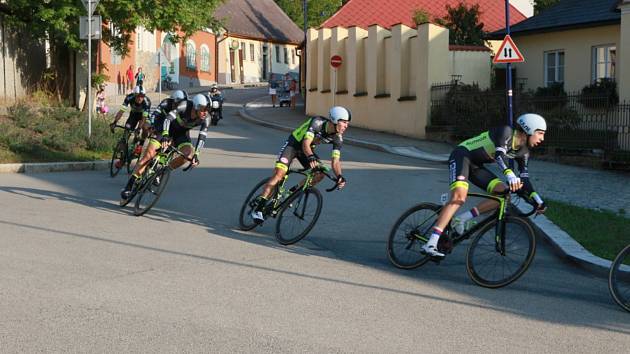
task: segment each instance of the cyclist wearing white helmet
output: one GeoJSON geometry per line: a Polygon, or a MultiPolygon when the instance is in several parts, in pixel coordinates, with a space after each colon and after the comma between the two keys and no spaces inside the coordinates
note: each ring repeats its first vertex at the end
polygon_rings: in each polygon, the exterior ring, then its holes
{"type": "Polygon", "coordinates": [[[434,227],[429,241],[422,247],[422,252],[434,257],[444,257],[444,254],[438,251],[437,244],[442,233],[450,221],[452,229],[460,234],[468,230],[475,223],[471,220],[480,214],[494,210],[498,207],[498,202],[490,200],[482,202],[472,209],[453,218],[458,209],[465,203],[468,191],[468,180],[489,193],[502,193],[508,189],[513,192],[523,193],[535,203],[538,213],[544,213],[546,209],[545,203],[535,191],[529,178],[528,163],[530,149],[535,147],[544,141],[544,137],[547,126],[544,118],[537,114],[528,113],[519,116],[517,120],[516,129],[506,126],[493,128],[473,138],[467,140],[458,145],[449,158],[450,185],[451,195],[450,200],[442,209],[434,227]],[[495,162],[503,173],[507,181],[507,186],[489,170],[483,164],[495,162]],[[513,159],[517,162],[520,173],[518,177],[508,166],[508,159],[513,159]]]}
{"type": "Polygon", "coordinates": [[[130,108],[130,113],[125,125],[126,129],[135,130],[138,125],[141,121],[144,123],[149,114],[151,106],[151,101],[146,95],[145,90],[138,86],[136,86],[131,94],[126,96],[119,111],[116,115],[114,121],[109,125],[113,134],[115,126],[125,112],[130,108]]]}
{"type": "MultiPolygon", "coordinates": [[[[193,165],[196,166],[199,162],[198,156],[200,151],[204,146],[209,124],[207,112],[208,108],[208,98],[203,94],[197,94],[191,99],[183,100],[166,114],[157,115],[153,125],[154,134],[150,139],[146,151],[141,158],[127,184],[121,194],[121,198],[127,199],[134,184],[137,178],[141,176],[147,163],[156,155],[157,150],[164,144],[173,144],[189,159],[193,159],[193,165]],[[199,126],[199,133],[197,141],[194,148],[188,131],[199,126]]],[[[169,166],[172,169],[176,169],[182,165],[187,161],[185,157],[179,156],[172,160],[169,166]]]]}
{"type": "MultiPolygon", "coordinates": [[[[343,135],[348,126],[351,119],[351,112],[344,107],[336,106],[330,109],[327,118],[321,116],[310,118],[293,131],[281,149],[272,175],[265,186],[261,195],[257,197],[257,207],[252,211],[251,216],[256,223],[261,223],[265,220],[262,211],[273,188],[284,178],[292,161],[296,158],[304,168],[316,168],[319,163],[319,158],[314,152],[315,146],[319,144],[332,144],[331,166],[338,180],[338,189],[344,188],[347,180],[342,176],[342,172],[340,159],[343,142],[343,135]]],[[[323,179],[323,175],[317,175],[314,180],[315,185],[323,179]]]]}

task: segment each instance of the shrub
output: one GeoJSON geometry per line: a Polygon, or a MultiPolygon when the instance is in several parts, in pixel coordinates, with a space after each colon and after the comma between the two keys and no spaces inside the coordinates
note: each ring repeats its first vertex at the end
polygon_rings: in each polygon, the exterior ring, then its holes
{"type": "Polygon", "coordinates": [[[619,101],[619,97],[617,91],[617,84],[613,79],[603,78],[592,84],[582,88],[579,98],[579,102],[587,108],[604,108],[610,105],[616,105],[619,101]]]}
{"type": "Polygon", "coordinates": [[[430,14],[426,11],[423,9],[415,9],[413,13],[412,18],[415,24],[418,25],[424,24],[426,23],[430,23],[430,14]]]}
{"type": "Polygon", "coordinates": [[[545,110],[557,108],[565,107],[568,101],[567,93],[564,90],[563,83],[554,83],[547,87],[538,87],[533,94],[532,104],[533,103],[537,110],[545,110]]]}

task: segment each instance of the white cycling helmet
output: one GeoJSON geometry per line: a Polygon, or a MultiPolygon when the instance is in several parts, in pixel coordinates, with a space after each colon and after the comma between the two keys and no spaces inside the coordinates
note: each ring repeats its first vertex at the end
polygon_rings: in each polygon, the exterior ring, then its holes
{"type": "Polygon", "coordinates": [[[187,94],[182,90],[176,90],[171,94],[171,98],[177,103],[187,99],[187,94]]]}
{"type": "Polygon", "coordinates": [[[530,113],[526,113],[518,117],[517,122],[518,126],[528,135],[533,135],[536,130],[546,131],[547,127],[545,119],[541,116],[537,114],[530,113]]]}
{"type": "Polygon", "coordinates": [[[195,111],[199,111],[203,108],[207,109],[208,104],[208,100],[206,96],[203,94],[198,94],[193,97],[192,103],[193,101],[193,109],[195,109],[195,111]]]}
{"type": "Polygon", "coordinates": [[[143,96],[146,95],[146,92],[143,87],[139,86],[137,86],[133,89],[133,93],[137,95],[139,95],[138,94],[143,96]]]}
{"type": "Polygon", "coordinates": [[[336,124],[341,120],[347,121],[351,121],[351,115],[350,111],[343,107],[339,106],[335,106],[330,109],[329,114],[329,119],[335,124],[336,124]]]}

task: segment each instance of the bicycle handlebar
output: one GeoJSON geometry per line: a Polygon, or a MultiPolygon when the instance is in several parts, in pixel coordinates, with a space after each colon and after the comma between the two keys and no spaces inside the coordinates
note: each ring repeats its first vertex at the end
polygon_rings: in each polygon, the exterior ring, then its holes
{"type": "Polygon", "coordinates": [[[189,165],[182,170],[185,172],[190,170],[194,167],[193,163],[194,159],[192,158],[188,158],[182,151],[175,147],[171,145],[170,145],[166,148],[165,152],[167,152],[170,150],[183,157],[189,162],[189,165]]]}
{"type": "Polygon", "coordinates": [[[289,173],[297,173],[306,176],[309,172],[314,173],[321,173],[336,184],[333,187],[326,189],[325,188],[326,192],[331,192],[338,188],[339,186],[339,182],[335,175],[334,177],[329,173],[330,169],[325,166],[321,164],[319,166],[313,169],[307,168],[299,170],[292,170],[294,169],[289,170],[289,173]]]}

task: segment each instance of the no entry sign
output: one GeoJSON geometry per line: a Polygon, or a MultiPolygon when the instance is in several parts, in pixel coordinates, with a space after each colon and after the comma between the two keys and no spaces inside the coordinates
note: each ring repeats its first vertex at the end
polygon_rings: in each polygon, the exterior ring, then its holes
{"type": "Polygon", "coordinates": [[[343,61],[342,57],[338,55],[333,55],[330,60],[330,63],[333,68],[338,68],[342,65],[343,61]]]}

